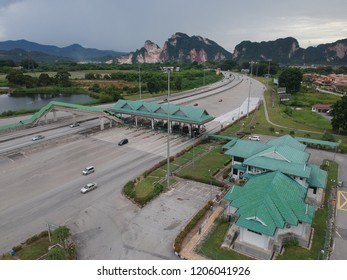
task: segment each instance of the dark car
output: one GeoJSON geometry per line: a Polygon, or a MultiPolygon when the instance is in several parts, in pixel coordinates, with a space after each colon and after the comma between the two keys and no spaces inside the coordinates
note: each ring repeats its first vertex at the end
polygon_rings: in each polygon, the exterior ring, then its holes
{"type": "Polygon", "coordinates": [[[128,139],[124,138],[126,139],[122,139],[118,144],[120,146],[124,145],[128,143],[128,139]]]}

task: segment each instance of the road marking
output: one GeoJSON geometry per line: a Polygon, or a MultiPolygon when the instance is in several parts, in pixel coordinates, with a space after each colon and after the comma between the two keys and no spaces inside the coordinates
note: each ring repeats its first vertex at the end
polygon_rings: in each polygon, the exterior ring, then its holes
{"type": "Polygon", "coordinates": [[[347,207],[345,208],[344,208],[347,204],[347,195],[346,197],[347,192],[339,191],[338,192],[337,210],[338,209],[343,211],[347,211],[347,207]]]}
{"type": "Polygon", "coordinates": [[[339,234],[339,232],[337,230],[337,228],[335,231],[338,236],[342,239],[344,238],[339,234]]]}

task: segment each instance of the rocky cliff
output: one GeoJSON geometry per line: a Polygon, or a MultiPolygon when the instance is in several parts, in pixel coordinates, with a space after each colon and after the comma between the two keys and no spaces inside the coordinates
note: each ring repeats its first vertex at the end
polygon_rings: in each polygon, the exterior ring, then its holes
{"type": "Polygon", "coordinates": [[[163,47],[161,48],[153,42],[147,40],[141,49],[124,56],[117,58],[118,63],[161,63],[171,61],[186,61],[202,63],[206,61],[220,61],[232,58],[230,53],[213,41],[199,36],[193,36],[191,37],[183,33],[175,33],[165,42],[163,47]]]}
{"type": "Polygon", "coordinates": [[[317,47],[309,47],[306,49],[300,47],[298,41],[294,38],[288,37],[275,40],[276,41],[256,42],[244,41],[237,45],[233,53],[233,60],[239,63],[252,61],[269,60],[282,64],[345,64],[347,61],[347,39],[341,40],[331,43],[318,45],[317,47]]]}

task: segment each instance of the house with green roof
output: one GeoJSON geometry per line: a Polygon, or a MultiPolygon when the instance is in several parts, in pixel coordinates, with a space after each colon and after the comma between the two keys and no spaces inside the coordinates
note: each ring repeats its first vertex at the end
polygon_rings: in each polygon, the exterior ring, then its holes
{"type": "Polygon", "coordinates": [[[246,180],[259,174],[274,171],[279,171],[288,176],[307,189],[307,194],[306,201],[318,207],[322,204],[324,190],[327,178],[327,171],[321,170],[318,166],[309,163],[310,154],[306,150],[306,146],[302,144],[295,139],[288,135],[280,137],[276,138],[270,140],[266,143],[244,140],[233,141],[233,145],[227,147],[231,147],[224,153],[232,157],[230,178],[237,181],[241,179],[246,180]]]}
{"type": "Polygon", "coordinates": [[[308,247],[312,233],[311,226],[314,214],[314,207],[305,202],[307,189],[295,180],[279,171],[273,171],[254,176],[248,180],[244,186],[240,186],[234,185],[227,193],[224,198],[229,202],[228,210],[229,214],[236,217],[236,221],[232,226],[236,236],[232,246],[234,250],[254,257],[260,259],[271,259],[275,253],[279,253],[286,241],[295,238],[301,246],[308,247]]]}

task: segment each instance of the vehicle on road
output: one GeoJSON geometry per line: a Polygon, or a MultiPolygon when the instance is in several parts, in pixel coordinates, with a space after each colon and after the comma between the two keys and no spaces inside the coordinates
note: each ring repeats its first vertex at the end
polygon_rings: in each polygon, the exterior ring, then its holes
{"type": "Polygon", "coordinates": [[[78,123],[74,123],[69,126],[72,128],[77,127],[81,124],[77,122],[78,123]]]}
{"type": "Polygon", "coordinates": [[[46,138],[42,135],[37,135],[31,139],[33,140],[31,141],[35,141],[40,140],[46,138]]]}
{"type": "Polygon", "coordinates": [[[87,175],[94,172],[95,170],[96,169],[92,166],[88,166],[90,167],[86,167],[82,172],[83,175],[87,175]]]}
{"type": "Polygon", "coordinates": [[[97,183],[93,182],[94,183],[89,183],[84,186],[81,190],[81,193],[86,193],[93,190],[97,188],[97,183]]]}
{"type": "Polygon", "coordinates": [[[198,106],[198,103],[196,103],[192,106],[198,106]]]}
{"type": "Polygon", "coordinates": [[[124,145],[128,143],[128,139],[124,138],[126,139],[122,139],[118,144],[120,146],[124,145]]]}
{"type": "Polygon", "coordinates": [[[255,141],[260,141],[260,137],[257,135],[252,135],[248,137],[248,140],[255,141]]]}

